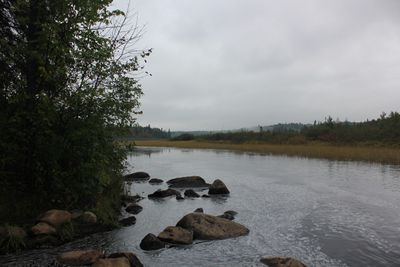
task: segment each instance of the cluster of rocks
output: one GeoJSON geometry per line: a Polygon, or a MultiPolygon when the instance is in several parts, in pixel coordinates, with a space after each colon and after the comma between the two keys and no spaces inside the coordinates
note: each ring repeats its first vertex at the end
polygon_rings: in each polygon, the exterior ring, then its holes
{"type": "Polygon", "coordinates": [[[56,257],[57,262],[64,266],[80,266],[89,265],[93,267],[143,267],[143,265],[135,254],[129,252],[119,253],[114,253],[107,256],[105,254],[103,251],[95,250],[76,250],[62,253],[56,257]]]}
{"type": "Polygon", "coordinates": [[[0,240],[20,240],[26,248],[36,248],[56,246],[71,240],[72,238],[81,237],[92,233],[110,230],[109,226],[102,225],[97,222],[97,217],[93,212],[87,211],[74,211],[70,212],[65,210],[53,209],[45,212],[37,217],[34,225],[25,229],[17,226],[6,226],[0,227],[0,240]]]}
{"type": "Polygon", "coordinates": [[[249,231],[246,227],[238,223],[232,221],[235,212],[231,211],[226,212],[223,214],[231,214],[230,219],[223,218],[223,215],[215,216],[203,213],[203,209],[199,208],[192,213],[186,215],[174,226],[168,226],[157,236],[151,233],[145,236],[140,243],[140,247],[144,250],[156,250],[167,247],[179,245],[188,245],[192,244],[194,240],[217,240],[237,237],[249,234],[249,231]]]}

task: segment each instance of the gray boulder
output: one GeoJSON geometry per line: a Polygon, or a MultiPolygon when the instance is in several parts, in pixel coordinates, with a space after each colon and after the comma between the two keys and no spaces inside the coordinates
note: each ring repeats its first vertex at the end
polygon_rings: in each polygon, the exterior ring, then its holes
{"type": "Polygon", "coordinates": [[[140,213],[143,209],[140,205],[133,203],[129,204],[125,209],[125,211],[132,214],[136,214],[140,213]]]}
{"type": "Polygon", "coordinates": [[[173,189],[160,190],[160,189],[155,192],[151,194],[148,195],[149,198],[163,198],[171,196],[181,196],[180,192],[177,191],[173,189]]]}
{"type": "Polygon", "coordinates": [[[202,177],[198,176],[189,176],[185,177],[180,177],[169,180],[167,183],[170,187],[177,188],[184,188],[203,187],[207,187],[209,186],[202,177]]]}
{"type": "Polygon", "coordinates": [[[193,198],[197,198],[201,196],[194,191],[195,190],[189,189],[187,190],[185,190],[184,195],[187,197],[193,198]]]}
{"type": "Polygon", "coordinates": [[[149,180],[149,184],[160,184],[164,182],[162,179],[154,178],[153,178],[149,180]]]}
{"type": "Polygon", "coordinates": [[[126,226],[124,227],[134,225],[136,223],[136,219],[135,216],[129,216],[131,217],[124,218],[120,220],[119,219],[119,224],[122,226],[126,226]]]}
{"type": "Polygon", "coordinates": [[[289,257],[265,257],[260,260],[262,263],[271,267],[307,267],[305,264],[296,259],[289,257]]]}
{"type": "Polygon", "coordinates": [[[195,212],[185,215],[176,225],[193,232],[194,239],[209,240],[214,240],[231,238],[246,235],[249,233],[249,229],[242,225],[238,223],[222,218],[202,213],[195,212]]]}
{"type": "Polygon", "coordinates": [[[209,190],[208,194],[212,195],[213,194],[229,194],[230,192],[226,186],[221,180],[218,179],[214,181],[209,188],[209,190]]]}
{"type": "Polygon", "coordinates": [[[124,179],[127,181],[136,181],[140,182],[142,181],[146,181],[150,179],[150,175],[148,173],[144,172],[135,172],[124,176],[124,179]]]}
{"type": "Polygon", "coordinates": [[[192,244],[193,240],[193,233],[181,227],[173,226],[169,226],[163,230],[158,236],[158,238],[162,241],[174,244],[178,244],[187,245],[192,244]]]}
{"type": "Polygon", "coordinates": [[[165,247],[165,243],[158,238],[154,235],[150,233],[143,238],[140,244],[140,248],[147,251],[152,250],[156,250],[161,249],[165,247]]]}

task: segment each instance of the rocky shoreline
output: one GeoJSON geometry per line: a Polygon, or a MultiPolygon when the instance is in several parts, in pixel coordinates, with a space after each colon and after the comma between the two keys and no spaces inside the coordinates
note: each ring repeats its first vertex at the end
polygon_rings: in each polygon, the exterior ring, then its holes
{"type": "MultiPolygon", "coordinates": [[[[38,216],[36,223],[27,230],[16,226],[10,226],[0,227],[0,241],[9,240],[20,240],[24,249],[43,248],[58,246],[68,242],[94,233],[112,230],[113,227],[98,223],[96,214],[90,211],[69,211],[52,209],[38,216]]],[[[250,230],[234,220],[237,212],[229,210],[219,215],[206,214],[202,208],[197,208],[196,210],[184,216],[174,225],[168,225],[157,235],[148,232],[140,242],[140,248],[145,251],[161,250],[179,246],[192,246],[196,240],[209,241],[241,237],[248,234],[250,230]]],[[[175,197],[178,201],[192,198],[207,198],[213,196],[229,196],[230,192],[228,188],[222,180],[218,179],[209,184],[201,176],[187,176],[171,179],[165,182],[169,188],[157,190],[147,196],[149,200],[154,200],[175,197]],[[198,190],[208,190],[208,194],[199,195],[198,190]]],[[[106,266],[139,267],[143,266],[136,254],[129,252],[123,252],[106,255],[105,252],[89,248],[82,250],[75,250],[63,252],[56,257],[50,266],[87,266],[102,267],[106,266]]],[[[122,196],[122,207],[126,215],[119,220],[119,226],[128,227],[136,223],[136,217],[144,208],[138,204],[144,197],[136,195],[132,196],[127,194],[122,196]]],[[[262,257],[259,262],[274,267],[305,267],[306,265],[295,259],[288,257],[262,257]]],[[[133,182],[138,183],[148,183],[152,185],[159,185],[164,183],[163,179],[153,178],[146,172],[136,172],[125,176],[125,180],[129,184],[133,182]]]]}

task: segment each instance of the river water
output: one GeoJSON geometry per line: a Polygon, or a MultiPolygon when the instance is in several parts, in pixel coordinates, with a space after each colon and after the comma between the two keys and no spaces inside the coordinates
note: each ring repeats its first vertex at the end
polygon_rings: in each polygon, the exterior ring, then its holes
{"type": "MultiPolygon", "coordinates": [[[[260,257],[274,255],[297,257],[309,266],[400,266],[400,166],[267,155],[229,151],[164,148],[140,148],[135,152],[131,153],[127,160],[130,171],[148,171],[153,178],[168,179],[181,176],[198,175],[210,182],[217,178],[223,180],[232,193],[229,197],[189,199],[178,201],[174,198],[157,201],[145,199],[140,202],[144,209],[140,214],[136,215],[137,221],[136,225],[90,236],[54,249],[26,251],[20,254],[0,257],[0,266],[25,266],[29,263],[46,266],[59,252],[74,248],[100,248],[108,252],[123,251],[134,251],[146,266],[264,266],[259,263],[260,257]],[[219,241],[197,243],[189,247],[171,248],[154,252],[144,252],[139,247],[140,240],[148,233],[157,234],[167,226],[174,225],[184,215],[200,207],[207,213],[217,215],[227,210],[234,210],[238,212],[235,220],[249,228],[251,233],[247,236],[219,241]]],[[[165,183],[157,186],[146,183],[132,183],[131,191],[145,196],[160,188],[168,188],[165,183]]]]}

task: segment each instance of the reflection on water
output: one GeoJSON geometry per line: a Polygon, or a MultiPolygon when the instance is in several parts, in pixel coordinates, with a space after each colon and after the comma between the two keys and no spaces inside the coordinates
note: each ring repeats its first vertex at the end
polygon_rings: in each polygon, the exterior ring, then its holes
{"type": "MultiPolygon", "coordinates": [[[[210,182],[217,178],[222,179],[230,189],[232,196],[225,198],[217,198],[186,199],[180,202],[173,198],[156,201],[145,199],[140,203],[144,209],[137,217],[137,225],[95,235],[65,245],[56,249],[24,252],[18,256],[13,255],[0,257],[0,266],[24,266],[29,260],[44,264],[60,251],[72,248],[101,248],[107,251],[134,251],[146,266],[262,266],[258,261],[261,256],[272,255],[295,256],[311,266],[400,266],[400,239],[398,234],[400,229],[400,170],[398,166],[352,162],[320,160],[281,156],[260,155],[252,153],[206,150],[163,148],[140,148],[132,153],[128,159],[129,171],[147,171],[154,177],[165,179],[189,175],[200,175],[210,182]],[[240,238],[195,244],[188,248],[174,248],[153,252],[145,252],[139,249],[140,240],[149,232],[157,234],[169,225],[174,225],[185,214],[201,207],[208,213],[218,215],[227,210],[234,210],[238,212],[236,220],[250,228],[250,235],[240,238]]],[[[167,188],[166,184],[154,185],[133,183],[129,186],[131,191],[146,195],[160,188],[167,188]]]]}

